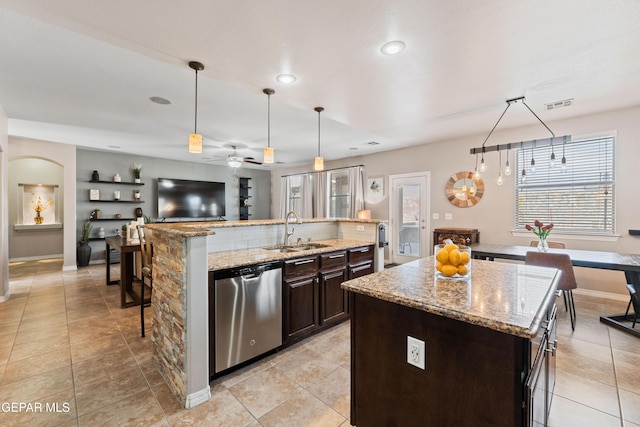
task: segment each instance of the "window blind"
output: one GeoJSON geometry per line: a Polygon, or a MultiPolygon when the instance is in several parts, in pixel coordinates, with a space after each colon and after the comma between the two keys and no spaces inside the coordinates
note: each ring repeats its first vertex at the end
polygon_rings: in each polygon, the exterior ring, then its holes
{"type": "Polygon", "coordinates": [[[519,149],[516,156],[517,169],[515,211],[515,230],[524,230],[526,224],[533,224],[535,220],[554,224],[554,232],[581,234],[615,234],[615,199],[614,136],[601,137],[579,140],[564,144],[564,154],[567,160],[566,169],[562,170],[563,145],[519,149]],[[552,149],[555,154],[555,166],[549,166],[552,149]],[[535,161],[535,173],[532,169],[531,162],[532,156],[535,161]],[[526,179],[522,179],[523,167],[526,173],[526,179]]]}

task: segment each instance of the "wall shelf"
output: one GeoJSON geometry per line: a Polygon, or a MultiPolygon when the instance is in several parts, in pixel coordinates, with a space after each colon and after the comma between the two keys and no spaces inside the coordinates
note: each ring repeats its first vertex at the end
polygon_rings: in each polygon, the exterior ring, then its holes
{"type": "Polygon", "coordinates": [[[108,184],[128,185],[135,186],[139,186],[146,185],[142,182],[138,183],[132,182],[128,182],[122,181],[118,182],[114,181],[94,180],[87,181],[91,183],[108,184]]]}
{"type": "Polygon", "coordinates": [[[91,222],[98,221],[132,221],[137,219],[135,218],[126,218],[123,217],[119,218],[99,218],[89,219],[87,220],[91,222]]]}
{"type": "Polygon", "coordinates": [[[249,185],[249,180],[252,178],[239,178],[239,220],[248,220],[251,215],[248,209],[252,206],[249,203],[250,198],[249,191],[251,188],[249,185]]]}
{"type": "Polygon", "coordinates": [[[89,200],[89,202],[94,203],[145,203],[144,201],[140,200],[89,200]]]}

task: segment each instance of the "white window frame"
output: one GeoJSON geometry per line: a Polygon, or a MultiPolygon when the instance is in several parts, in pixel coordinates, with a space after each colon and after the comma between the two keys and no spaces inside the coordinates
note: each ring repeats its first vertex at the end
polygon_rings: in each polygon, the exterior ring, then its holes
{"type": "MultiPolygon", "coordinates": [[[[552,222],[556,225],[552,233],[555,238],[583,240],[592,240],[615,241],[619,236],[616,232],[616,196],[615,192],[616,148],[617,132],[612,131],[602,133],[578,136],[574,136],[571,142],[566,145],[567,170],[560,176],[549,175],[547,170],[551,150],[550,146],[533,148],[533,155],[536,161],[536,174],[531,174],[531,148],[516,151],[514,214],[514,236],[531,236],[531,232],[525,230],[525,224],[531,224],[535,218],[545,223],[552,222]],[[584,228],[569,224],[564,218],[570,219],[572,214],[562,214],[564,204],[558,204],[558,210],[554,208],[552,203],[546,208],[531,211],[521,207],[522,199],[521,195],[528,191],[543,190],[547,188],[551,191],[565,189],[577,193],[582,189],[597,191],[598,187],[603,188],[607,187],[608,194],[606,198],[609,211],[608,219],[611,223],[608,229],[584,228]],[[578,167],[574,169],[575,163],[581,161],[579,155],[575,150],[588,141],[593,141],[595,145],[600,141],[611,141],[611,150],[606,157],[594,156],[591,150],[590,166],[596,166],[597,170],[593,170],[593,174],[579,174],[590,169],[578,167]],[[522,172],[523,164],[522,151],[524,151],[524,165],[528,180],[522,185],[522,172]],[[600,181],[592,178],[597,174],[606,177],[600,181]],[[564,173],[570,174],[565,178],[564,173]]],[[[553,148],[556,158],[555,174],[560,170],[562,155],[562,144],[555,144],[553,148]]],[[[582,165],[587,165],[590,159],[583,159],[582,165]]],[[[540,206],[540,197],[533,199],[540,206]]],[[[599,150],[594,145],[593,150],[599,150]]]]}

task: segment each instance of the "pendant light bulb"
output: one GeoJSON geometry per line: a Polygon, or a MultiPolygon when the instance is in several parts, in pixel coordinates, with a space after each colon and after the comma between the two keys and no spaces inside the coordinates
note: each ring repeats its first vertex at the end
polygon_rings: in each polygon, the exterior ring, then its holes
{"type": "Polygon", "coordinates": [[[566,157],[563,156],[561,160],[561,168],[562,170],[566,170],[566,166],[567,160],[566,162],[566,157]]]}
{"type": "Polygon", "coordinates": [[[268,145],[263,150],[263,164],[273,164],[275,161],[274,149],[270,145],[270,96],[276,92],[270,88],[266,88],[262,90],[268,97],[268,109],[267,132],[267,139],[268,145]]]}
{"type": "Polygon", "coordinates": [[[504,172],[505,176],[510,176],[512,172],[509,160],[510,154],[510,149],[508,149],[507,152],[507,158],[505,166],[505,170],[504,172]]]}
{"type": "Polygon", "coordinates": [[[500,170],[497,181],[497,185],[499,186],[503,185],[504,182],[502,173],[500,170]]]}
{"type": "Polygon", "coordinates": [[[314,160],[314,170],[316,171],[320,171],[324,170],[324,164],[323,157],[321,157],[320,152],[320,113],[325,110],[324,109],[323,107],[315,107],[314,109],[318,114],[318,150],[317,155],[314,160]]]}
{"type": "Polygon", "coordinates": [[[197,154],[202,153],[202,135],[197,133],[197,117],[198,99],[197,101],[198,93],[197,85],[198,81],[198,71],[202,71],[204,69],[204,65],[201,63],[196,61],[192,61],[188,64],[191,69],[195,70],[195,105],[194,132],[189,135],[188,145],[188,149],[189,153],[197,154]]]}
{"type": "Polygon", "coordinates": [[[486,172],[486,166],[484,158],[484,152],[483,152],[481,160],[480,169],[479,169],[482,173],[486,172]]]}

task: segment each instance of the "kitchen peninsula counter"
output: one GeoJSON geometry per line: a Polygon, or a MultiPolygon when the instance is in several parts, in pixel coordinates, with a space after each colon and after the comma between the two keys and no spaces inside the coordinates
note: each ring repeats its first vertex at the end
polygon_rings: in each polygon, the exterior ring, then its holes
{"type": "MultiPolygon", "coordinates": [[[[246,266],[259,263],[292,259],[305,256],[316,255],[341,250],[346,250],[365,246],[372,245],[376,242],[348,239],[330,239],[310,242],[326,246],[301,251],[289,252],[284,253],[269,249],[263,248],[256,248],[210,253],[208,257],[208,267],[210,271],[246,266]]],[[[305,246],[304,242],[299,246],[305,246]]]]}
{"type": "Polygon", "coordinates": [[[360,427],[379,425],[492,425],[515,426],[526,425],[532,406],[527,400],[526,381],[535,357],[535,347],[540,331],[544,331],[555,302],[555,291],[559,273],[554,269],[516,264],[502,264],[473,260],[470,278],[464,281],[436,277],[433,256],[342,283],[343,288],[350,292],[352,350],[351,355],[351,423],[360,427]],[[408,363],[412,350],[409,337],[425,342],[425,370],[408,363]]]}

